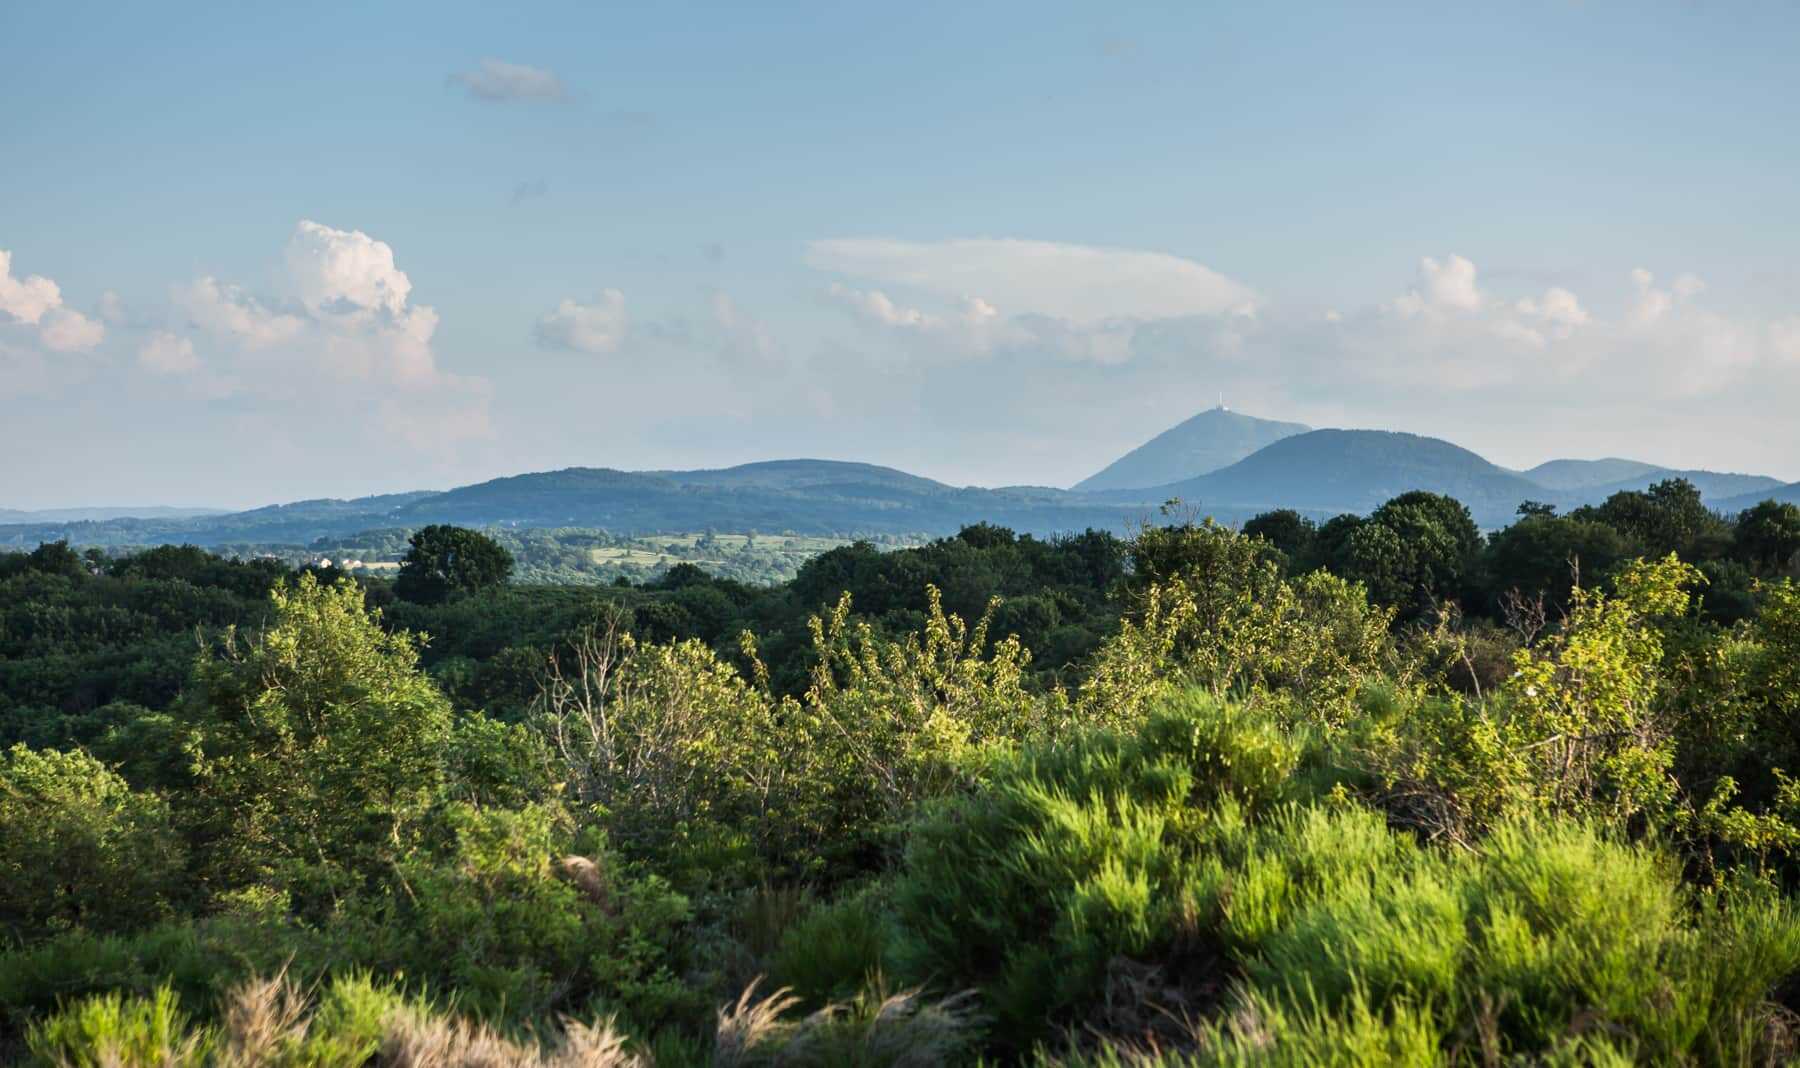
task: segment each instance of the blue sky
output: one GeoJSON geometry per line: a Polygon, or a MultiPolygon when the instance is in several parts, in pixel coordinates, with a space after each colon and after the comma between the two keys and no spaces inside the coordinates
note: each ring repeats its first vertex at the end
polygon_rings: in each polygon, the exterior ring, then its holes
{"type": "Polygon", "coordinates": [[[1267,417],[1434,433],[1519,467],[1558,455],[1615,455],[1800,478],[1800,385],[1799,10],[1789,5],[812,5],[60,5],[0,7],[0,416],[17,462],[0,471],[0,507],[165,503],[235,505],[433,486],[558,466],[680,467],[798,455],[874,460],[958,483],[1070,483],[1217,397],[1267,417]]]}

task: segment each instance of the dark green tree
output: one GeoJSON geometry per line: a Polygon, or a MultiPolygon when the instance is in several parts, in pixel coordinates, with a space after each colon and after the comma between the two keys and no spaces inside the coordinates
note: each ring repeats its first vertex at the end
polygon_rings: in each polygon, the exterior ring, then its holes
{"type": "Polygon", "coordinates": [[[1779,569],[1791,562],[1800,550],[1800,505],[1766,500],[1740,513],[1735,526],[1733,540],[1735,555],[1747,564],[1767,569],[1779,569]]]}
{"type": "Polygon", "coordinates": [[[1391,499],[1375,510],[1363,524],[1346,530],[1339,541],[1331,523],[1320,535],[1333,534],[1332,556],[1325,561],[1341,577],[1366,583],[1373,599],[1411,613],[1445,599],[1460,597],[1478,562],[1482,539],[1467,507],[1452,498],[1425,491],[1412,491],[1391,499]]]}
{"type": "Polygon", "coordinates": [[[510,552],[494,540],[474,530],[448,525],[431,525],[421,529],[410,538],[410,549],[401,566],[396,584],[396,592],[401,598],[418,603],[440,603],[453,595],[501,585],[511,576],[515,561],[510,552]]]}
{"type": "Polygon", "coordinates": [[[1311,554],[1318,529],[1312,521],[1293,509],[1279,509],[1257,515],[1243,524],[1243,534],[1261,538],[1280,550],[1291,562],[1300,562],[1311,554]]]}

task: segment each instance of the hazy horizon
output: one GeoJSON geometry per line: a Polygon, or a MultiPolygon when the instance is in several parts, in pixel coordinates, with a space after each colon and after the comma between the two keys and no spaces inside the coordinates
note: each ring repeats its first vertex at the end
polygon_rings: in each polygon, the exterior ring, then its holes
{"type": "Polygon", "coordinates": [[[1070,485],[1215,401],[1262,418],[1437,436],[1515,470],[1551,459],[1612,457],[1800,480],[1800,288],[1798,9],[1538,4],[1498,9],[1163,10],[1044,5],[625,9],[318,5],[298,27],[288,12],[206,4],[167,9],[72,4],[0,10],[0,141],[14,165],[0,169],[0,417],[12,461],[0,475],[0,508],[220,507],[431,489],[568,466],[688,470],[799,456],[876,463],[956,485],[1070,485]]]}

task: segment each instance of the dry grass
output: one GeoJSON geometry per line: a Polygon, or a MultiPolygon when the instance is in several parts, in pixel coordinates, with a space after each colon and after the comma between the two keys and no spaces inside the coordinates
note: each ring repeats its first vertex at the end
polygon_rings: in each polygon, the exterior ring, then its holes
{"type": "Polygon", "coordinates": [[[796,1020],[786,1016],[801,1003],[784,987],[759,1000],[756,996],[757,982],[752,982],[734,1003],[722,1007],[718,1015],[713,1063],[716,1068],[829,1068],[928,1068],[954,1062],[976,1039],[979,1021],[970,991],[937,1002],[925,1001],[917,989],[890,993],[875,987],[849,1002],[831,1004],[796,1020]]]}
{"type": "Polygon", "coordinates": [[[532,1042],[516,1042],[481,1024],[455,1018],[421,1014],[404,1014],[392,1020],[381,1044],[380,1061],[386,1068],[650,1068],[650,1060],[625,1049],[625,1039],[603,1021],[591,1027],[575,1021],[566,1021],[561,1041],[549,1048],[532,1042]]]}

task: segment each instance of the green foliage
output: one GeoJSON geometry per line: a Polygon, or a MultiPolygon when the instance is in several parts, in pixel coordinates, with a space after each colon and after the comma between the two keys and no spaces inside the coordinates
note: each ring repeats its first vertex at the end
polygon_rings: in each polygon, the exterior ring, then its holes
{"type": "Polygon", "coordinates": [[[1282,797],[1299,762],[1298,748],[1268,718],[1193,695],[1153,714],[1140,735],[1085,734],[1059,747],[1029,750],[998,765],[978,794],[942,806],[915,828],[894,898],[902,931],[895,952],[904,975],[979,988],[1003,1035],[1018,1042],[1035,1036],[1045,1021],[1095,997],[1114,957],[1181,953],[1189,917],[1218,894],[1222,870],[1206,848],[1241,834],[1244,814],[1282,797]]]}
{"type": "Polygon", "coordinates": [[[1726,524],[1675,482],[1563,518],[1536,508],[1483,545],[1454,500],[1410,493],[1363,517],[1260,516],[1243,534],[1206,521],[1041,541],[984,523],[914,550],[849,544],[818,557],[788,587],[753,588],[690,565],[735,551],[731,535],[698,535],[657,578],[617,589],[485,585],[434,603],[396,600],[391,585],[170,548],[110,559],[58,549],[0,559],[0,733],[16,746],[0,762],[0,1052],[52,1063],[336,1064],[896,1064],[989,1061],[1108,1064],[1775,1064],[1797,1052],[1785,1023],[1800,985],[1800,702],[1800,591],[1782,576],[1779,508],[1726,524]],[[1678,554],[1633,561],[1652,542],[1678,554]]]}
{"type": "Polygon", "coordinates": [[[1389,612],[1370,606],[1362,588],[1321,571],[1283,580],[1261,541],[1210,523],[1149,534],[1146,565],[1152,574],[1168,577],[1144,593],[1139,611],[1099,652],[1079,696],[1083,722],[1130,723],[1158,693],[1173,685],[1197,684],[1220,696],[1231,694],[1257,699],[1275,694],[1328,719],[1350,706],[1356,693],[1390,665],[1389,612]]]}
{"type": "Polygon", "coordinates": [[[704,1006],[679,981],[681,929],[689,918],[689,903],[657,877],[630,872],[596,841],[579,850],[553,812],[544,808],[486,811],[455,804],[443,814],[456,839],[446,857],[408,861],[399,872],[400,891],[381,900],[351,924],[362,926],[367,961],[390,973],[406,975],[455,1000],[463,1011],[491,1019],[530,1020],[579,1011],[619,1015],[648,1030],[678,1018],[695,1019],[704,1006]]]}
{"type": "Polygon", "coordinates": [[[168,807],[159,797],[135,792],[115,773],[87,754],[32,750],[17,745],[0,757],[0,929],[5,932],[4,942],[29,942],[56,931],[83,928],[103,932],[127,930],[161,918],[182,892],[183,849],[172,828],[168,807]]]}
{"type": "Polygon", "coordinates": [[[159,988],[152,997],[126,999],[117,994],[89,998],[33,1027],[28,1041],[32,1052],[45,1063],[60,1068],[197,1068],[205,1064],[211,1035],[189,1032],[188,1022],[168,987],[159,988]]]}
{"type": "Polygon", "coordinates": [[[362,591],[348,581],[325,587],[306,574],[291,588],[278,587],[272,595],[272,626],[245,642],[228,640],[219,656],[202,662],[177,712],[197,734],[194,756],[197,786],[190,813],[214,884],[220,890],[262,882],[288,886],[311,899],[328,898],[386,870],[423,834],[423,820],[442,788],[451,706],[417,667],[416,647],[408,634],[387,634],[364,608],[362,591]]]}
{"type": "Polygon", "coordinates": [[[769,969],[774,982],[788,988],[808,1004],[816,1006],[853,996],[881,975],[888,935],[882,904],[872,893],[862,892],[810,910],[784,932],[769,969]]]}
{"type": "Polygon", "coordinates": [[[892,641],[882,640],[868,624],[851,625],[848,596],[827,617],[813,619],[813,633],[817,662],[802,708],[813,757],[831,789],[830,807],[845,825],[835,830],[852,834],[894,825],[922,800],[944,794],[968,780],[987,748],[1037,735],[1051,727],[1057,710],[1025,685],[1029,655],[1014,638],[989,643],[990,618],[985,615],[971,627],[945,611],[933,586],[923,633],[892,641]]]}
{"type": "Polygon", "coordinates": [[[410,539],[410,548],[400,567],[396,587],[397,594],[407,600],[426,603],[440,602],[455,594],[463,594],[502,584],[509,578],[514,566],[513,556],[493,539],[475,530],[447,525],[432,525],[420,529],[410,539]]]}
{"type": "Polygon", "coordinates": [[[1385,502],[1335,546],[1327,562],[1335,573],[1367,586],[1374,601],[1412,611],[1461,594],[1475,564],[1482,540],[1467,507],[1448,497],[1415,490],[1385,502]]]}
{"type": "Polygon", "coordinates": [[[1791,564],[1800,552],[1800,505],[1768,500],[1751,507],[1738,516],[1733,533],[1733,545],[1741,560],[1768,570],[1776,570],[1791,564]]]}

